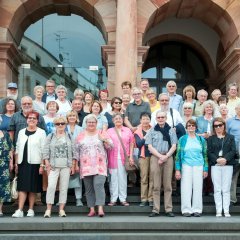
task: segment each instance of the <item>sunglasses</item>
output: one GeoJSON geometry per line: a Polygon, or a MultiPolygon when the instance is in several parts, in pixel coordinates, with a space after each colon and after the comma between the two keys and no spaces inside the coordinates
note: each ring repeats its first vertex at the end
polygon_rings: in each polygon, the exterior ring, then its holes
{"type": "Polygon", "coordinates": [[[166,117],[164,116],[158,116],[157,119],[164,119],[166,117]]]}
{"type": "Polygon", "coordinates": [[[113,102],[116,104],[121,104],[121,102],[113,102]]]}
{"type": "Polygon", "coordinates": [[[192,124],[188,124],[190,125],[187,125],[187,127],[196,127],[196,126],[192,124]]]}
{"type": "Polygon", "coordinates": [[[219,128],[223,126],[225,124],[218,124],[213,126],[215,127],[213,128],[219,128]]]}
{"type": "Polygon", "coordinates": [[[62,126],[66,124],[63,122],[59,122],[61,123],[55,123],[56,127],[57,126],[63,125],[62,126]]]}

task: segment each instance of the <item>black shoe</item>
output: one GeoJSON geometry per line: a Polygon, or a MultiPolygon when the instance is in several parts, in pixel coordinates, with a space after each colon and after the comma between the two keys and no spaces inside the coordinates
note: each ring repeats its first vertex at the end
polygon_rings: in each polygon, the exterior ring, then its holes
{"type": "Polygon", "coordinates": [[[159,213],[153,212],[148,216],[151,217],[158,217],[159,215],[159,213]]]}
{"type": "Polygon", "coordinates": [[[147,206],[147,201],[143,201],[138,205],[141,207],[147,206]]]}
{"type": "Polygon", "coordinates": [[[176,197],[180,196],[179,192],[177,191],[173,191],[172,194],[172,196],[176,197]]]}
{"type": "Polygon", "coordinates": [[[185,217],[191,217],[191,214],[189,213],[183,213],[182,215],[185,217]]]}
{"type": "Polygon", "coordinates": [[[152,207],[153,207],[153,201],[149,201],[149,206],[152,207]]]}
{"type": "Polygon", "coordinates": [[[175,217],[174,213],[172,212],[167,212],[164,214],[168,217],[175,217]]]}
{"type": "Polygon", "coordinates": [[[230,205],[231,206],[236,206],[237,204],[237,202],[232,202],[231,200],[230,205]]]}
{"type": "Polygon", "coordinates": [[[201,217],[201,213],[196,212],[192,214],[194,215],[192,216],[197,217],[201,217]]]}

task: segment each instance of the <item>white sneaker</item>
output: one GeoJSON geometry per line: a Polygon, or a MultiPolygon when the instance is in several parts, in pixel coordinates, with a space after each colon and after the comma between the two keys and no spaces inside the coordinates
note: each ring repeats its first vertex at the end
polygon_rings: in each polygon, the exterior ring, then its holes
{"type": "Polygon", "coordinates": [[[24,217],[24,215],[23,210],[22,212],[19,208],[18,210],[16,210],[14,214],[11,216],[14,218],[20,218],[24,217]]]}
{"type": "Polygon", "coordinates": [[[230,217],[232,216],[228,213],[230,212],[226,212],[225,214],[224,212],[225,217],[230,217]]]}
{"type": "Polygon", "coordinates": [[[27,217],[34,217],[35,215],[34,211],[31,209],[29,209],[27,215],[27,217]]]}
{"type": "Polygon", "coordinates": [[[222,213],[216,213],[216,217],[222,217],[222,213]]]}
{"type": "Polygon", "coordinates": [[[76,199],[76,206],[78,207],[83,206],[83,204],[81,200],[82,199],[76,199]]]}

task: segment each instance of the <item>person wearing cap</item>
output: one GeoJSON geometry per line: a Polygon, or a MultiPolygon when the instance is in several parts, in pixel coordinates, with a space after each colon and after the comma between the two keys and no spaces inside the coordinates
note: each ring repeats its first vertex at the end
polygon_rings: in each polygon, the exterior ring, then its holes
{"type": "Polygon", "coordinates": [[[18,87],[16,83],[12,82],[10,82],[9,84],[8,82],[7,91],[7,97],[4,98],[0,100],[0,114],[3,113],[4,107],[6,104],[7,99],[10,98],[15,100],[16,102],[16,104],[19,110],[21,106],[21,103],[19,99],[18,98],[18,87]]]}

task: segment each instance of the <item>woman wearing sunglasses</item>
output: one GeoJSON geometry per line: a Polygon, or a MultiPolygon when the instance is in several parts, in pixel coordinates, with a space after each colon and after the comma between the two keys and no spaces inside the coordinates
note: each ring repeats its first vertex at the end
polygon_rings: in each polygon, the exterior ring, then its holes
{"type": "Polygon", "coordinates": [[[218,117],[213,120],[213,134],[208,140],[208,154],[209,164],[211,167],[211,174],[212,180],[214,187],[214,197],[216,208],[216,217],[222,217],[222,210],[224,213],[225,217],[230,217],[229,211],[230,201],[230,192],[233,170],[233,166],[235,163],[235,158],[236,148],[234,138],[234,136],[226,133],[226,124],[223,118],[218,117]]]}
{"type": "Polygon", "coordinates": [[[43,152],[43,158],[45,161],[45,166],[47,171],[48,177],[48,185],[46,197],[47,209],[45,212],[44,217],[47,218],[51,217],[51,212],[52,204],[54,204],[54,200],[56,188],[57,183],[59,178],[59,217],[66,217],[64,209],[66,203],[70,174],[74,174],[76,161],[73,159],[74,149],[73,144],[73,139],[69,133],[65,131],[67,121],[65,117],[60,116],[55,118],[53,122],[56,128],[56,132],[49,134],[45,142],[45,146],[43,152]]]}

